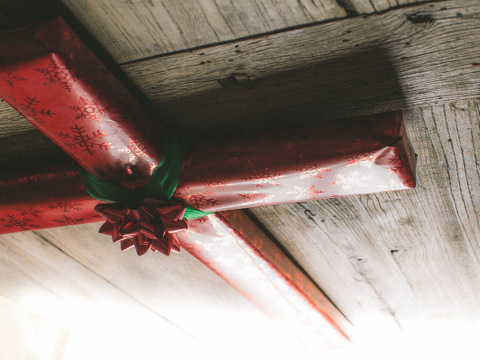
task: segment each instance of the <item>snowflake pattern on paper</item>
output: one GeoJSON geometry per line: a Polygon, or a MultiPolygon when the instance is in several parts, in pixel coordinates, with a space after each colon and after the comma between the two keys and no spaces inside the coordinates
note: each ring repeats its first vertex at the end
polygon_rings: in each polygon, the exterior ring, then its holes
{"type": "Polygon", "coordinates": [[[56,203],[48,206],[49,209],[56,210],[60,210],[65,213],[71,212],[74,211],[80,211],[81,209],[82,204],[77,202],[61,201],[59,201],[56,203]]]}
{"type": "MultiPolygon", "coordinates": [[[[148,153],[148,149],[146,145],[141,139],[129,137],[129,142],[128,146],[118,150],[118,151],[126,154],[129,155],[129,161],[132,162],[139,158],[146,158],[150,157],[148,153]]],[[[156,167],[156,164],[151,164],[153,165],[151,169],[156,167]]]]}
{"type": "Polygon", "coordinates": [[[323,173],[329,172],[332,170],[325,168],[321,167],[318,165],[310,165],[306,166],[298,167],[294,170],[298,173],[300,173],[300,179],[308,178],[311,177],[315,177],[321,179],[323,173]]]}
{"type": "Polygon", "coordinates": [[[25,216],[26,215],[35,217],[39,218],[41,213],[42,215],[44,212],[39,210],[32,207],[28,207],[30,208],[16,208],[12,209],[15,210],[19,212],[21,216],[25,216]]]}
{"type": "Polygon", "coordinates": [[[9,70],[7,70],[0,73],[0,79],[1,79],[7,83],[12,89],[17,81],[25,81],[26,79],[18,74],[17,72],[9,70]]]}
{"type": "Polygon", "coordinates": [[[314,199],[316,198],[318,194],[324,193],[324,191],[316,190],[315,185],[313,185],[309,187],[305,187],[294,185],[293,190],[287,193],[295,198],[295,200],[300,200],[308,198],[314,199]]]}
{"type": "Polygon", "coordinates": [[[65,215],[62,215],[64,216],[60,219],[53,220],[53,221],[62,225],[63,226],[72,225],[83,224],[84,222],[84,218],[72,218],[65,215]]]}
{"type": "Polygon", "coordinates": [[[81,119],[85,119],[93,121],[98,123],[100,119],[100,115],[106,114],[107,110],[96,102],[95,100],[90,100],[84,97],[80,97],[81,105],[71,105],[67,107],[75,112],[75,119],[77,120],[81,119]]]}
{"type": "Polygon", "coordinates": [[[30,118],[36,121],[41,124],[44,124],[46,118],[51,118],[56,114],[50,109],[41,108],[40,102],[36,97],[25,97],[23,103],[18,104],[19,110],[26,116],[24,117],[30,118]]]}
{"type": "Polygon", "coordinates": [[[8,228],[15,228],[23,230],[29,230],[35,228],[39,228],[39,226],[35,224],[32,223],[32,219],[30,218],[19,218],[14,215],[10,214],[6,214],[6,218],[4,219],[0,219],[1,221],[7,223],[4,225],[8,228]]]}
{"type": "Polygon", "coordinates": [[[368,186],[372,177],[371,175],[365,175],[358,171],[352,171],[347,174],[335,174],[335,177],[337,180],[329,184],[334,186],[339,185],[344,190],[349,190],[353,189],[364,188],[368,186]]]}
{"type": "Polygon", "coordinates": [[[73,85],[74,81],[78,78],[78,74],[74,74],[70,69],[63,64],[56,58],[52,57],[47,67],[39,68],[34,68],[34,70],[40,73],[44,76],[44,80],[43,85],[46,86],[52,85],[53,86],[58,86],[69,92],[72,90],[73,85]]]}
{"type": "Polygon", "coordinates": [[[207,196],[208,192],[204,192],[206,193],[195,194],[189,195],[187,198],[188,202],[195,208],[199,210],[202,210],[205,206],[209,205],[212,206],[219,205],[219,201],[212,198],[208,198],[207,196]]]}
{"type": "Polygon", "coordinates": [[[223,179],[214,179],[204,183],[205,190],[206,189],[213,188],[221,190],[225,190],[225,187],[230,184],[229,183],[223,179]]]}
{"type": "Polygon", "coordinates": [[[265,185],[275,186],[279,186],[279,182],[275,181],[286,177],[283,175],[279,173],[271,173],[265,172],[263,173],[259,173],[252,175],[248,175],[241,177],[242,180],[246,182],[252,183],[257,187],[261,187],[265,185]]]}
{"type": "Polygon", "coordinates": [[[100,139],[106,137],[106,133],[99,130],[95,131],[90,135],[85,134],[85,128],[77,125],[70,127],[72,133],[57,132],[56,135],[60,138],[67,140],[63,144],[70,149],[75,149],[79,148],[91,156],[96,155],[96,147],[100,150],[107,150],[111,148],[111,144],[106,142],[100,142],[100,139]]]}
{"type": "Polygon", "coordinates": [[[397,179],[389,179],[391,180],[387,183],[377,185],[377,188],[381,191],[400,190],[406,189],[404,182],[402,182],[397,179]]]}
{"type": "Polygon", "coordinates": [[[236,194],[242,198],[243,198],[245,204],[246,203],[255,202],[260,200],[267,201],[265,200],[272,196],[270,195],[254,192],[250,192],[252,193],[238,193],[236,194]]]}

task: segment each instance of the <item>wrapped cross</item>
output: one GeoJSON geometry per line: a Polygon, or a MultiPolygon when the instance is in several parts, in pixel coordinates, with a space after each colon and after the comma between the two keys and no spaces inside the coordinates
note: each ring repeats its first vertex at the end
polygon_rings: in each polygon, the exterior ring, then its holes
{"type": "Polygon", "coordinates": [[[73,166],[48,169],[40,173],[26,173],[1,179],[0,233],[21,231],[99,221],[101,214],[106,220],[100,231],[112,235],[114,242],[119,241],[122,249],[134,247],[140,256],[150,249],[167,254],[183,247],[243,293],[267,313],[309,344],[339,345],[346,341],[349,323],[312,282],[241,209],[251,207],[391,190],[407,189],[415,186],[414,172],[415,156],[406,137],[401,112],[397,112],[304,127],[290,134],[277,130],[244,138],[212,139],[194,144],[189,144],[163,130],[158,122],[153,121],[142,105],[112,74],[60,18],[47,23],[2,35],[0,73],[0,95],[75,160],[84,170],[73,166]]]}

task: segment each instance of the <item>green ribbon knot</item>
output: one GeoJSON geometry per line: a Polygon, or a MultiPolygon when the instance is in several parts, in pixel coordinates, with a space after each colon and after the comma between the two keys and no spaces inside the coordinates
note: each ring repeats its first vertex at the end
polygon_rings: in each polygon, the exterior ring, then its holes
{"type": "MultiPolygon", "coordinates": [[[[184,159],[187,153],[188,144],[171,134],[164,138],[164,151],[163,158],[154,171],[150,180],[147,185],[140,189],[130,190],[114,182],[103,180],[82,169],[81,177],[86,190],[92,197],[98,200],[108,202],[115,202],[133,206],[137,206],[143,203],[144,199],[148,198],[167,202],[170,201],[178,185],[184,159]]],[[[187,205],[184,217],[186,220],[199,218],[211,214],[211,212],[204,212],[187,205]]]]}

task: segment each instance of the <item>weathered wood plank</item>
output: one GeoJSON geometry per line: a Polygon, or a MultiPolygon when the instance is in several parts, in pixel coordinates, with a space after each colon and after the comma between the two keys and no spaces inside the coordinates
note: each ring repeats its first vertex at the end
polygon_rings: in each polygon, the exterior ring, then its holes
{"type": "Polygon", "coordinates": [[[124,62],[157,55],[211,44],[297,26],[346,16],[346,12],[333,0],[304,0],[294,1],[290,0],[274,1],[251,0],[245,1],[213,0],[190,1],[162,0],[149,1],[145,0],[85,0],[80,2],[75,0],[61,0],[88,30],[105,48],[117,62],[124,62]]]}
{"type": "Polygon", "coordinates": [[[406,112],[407,130],[419,156],[417,190],[333,199],[311,203],[259,208],[251,211],[300,263],[360,331],[373,319],[389,318],[410,333],[428,333],[445,338],[477,325],[480,320],[480,312],[477,299],[480,294],[480,236],[479,221],[480,198],[478,194],[480,168],[477,158],[479,150],[480,132],[479,100],[474,100],[413,109],[406,112]]]}
{"type": "Polygon", "coordinates": [[[158,339],[168,339],[171,345],[188,355],[193,353],[188,348],[200,350],[204,347],[194,338],[171,323],[162,316],[123,292],[87,267],[77,262],[60,249],[52,245],[45,239],[32,232],[25,232],[0,236],[0,292],[4,296],[52,322],[74,331],[88,331],[89,335],[110,348],[115,349],[129,358],[151,358],[158,348],[158,339]]]}
{"type": "Polygon", "coordinates": [[[460,5],[455,1],[425,4],[362,18],[353,18],[229,44],[220,45],[124,65],[123,69],[157,107],[162,122],[178,130],[188,130],[191,134],[208,133],[215,129],[249,128],[253,125],[277,126],[281,122],[303,121],[307,117],[313,121],[324,120],[458,100],[477,97],[480,90],[480,67],[471,65],[479,61],[480,27],[478,20],[480,6],[476,0],[466,0],[460,5]]]}
{"type": "Polygon", "coordinates": [[[209,348],[223,351],[236,346],[240,337],[254,348],[267,349],[274,347],[285,350],[291,347],[300,347],[298,343],[280,330],[270,319],[221,278],[184,250],[168,257],[150,252],[140,257],[133,251],[121,252],[118,246],[112,244],[111,239],[98,233],[98,223],[38,231],[34,232],[84,267],[153,313],[161,316],[176,326],[184,330],[209,348]]]}
{"type": "Polygon", "coordinates": [[[385,12],[400,6],[406,6],[421,3],[427,2],[431,2],[433,0],[338,0],[342,7],[346,9],[350,16],[363,15],[385,12]]]}
{"type": "MultiPolygon", "coordinates": [[[[334,19],[385,11],[405,4],[406,0],[397,1],[393,0],[345,0],[341,1],[329,0],[253,0],[243,1],[215,0],[188,1],[166,0],[82,0],[7,0],[0,3],[0,29],[6,29],[25,25],[59,15],[73,16],[90,32],[107,52],[118,62],[125,62],[225,41],[254,36],[334,19]]],[[[409,0],[416,3],[421,1],[409,0]]]]}

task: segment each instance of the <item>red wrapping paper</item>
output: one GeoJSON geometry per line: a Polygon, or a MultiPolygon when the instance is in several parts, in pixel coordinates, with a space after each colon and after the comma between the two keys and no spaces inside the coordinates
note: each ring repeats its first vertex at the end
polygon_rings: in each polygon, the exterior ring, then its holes
{"type": "Polygon", "coordinates": [[[286,330],[310,348],[333,348],[345,345],[350,324],[340,312],[325,296],[311,280],[299,269],[288,258],[262,230],[242,211],[218,212],[203,218],[189,221],[189,228],[186,232],[177,234],[182,247],[186,249],[243,294],[286,330]]]}
{"type": "Polygon", "coordinates": [[[242,139],[229,139],[200,144],[190,152],[185,161],[176,195],[195,208],[206,211],[215,211],[311,200],[366,193],[414,188],[415,182],[413,170],[415,166],[415,155],[405,133],[402,113],[400,111],[307,126],[294,132],[284,133],[273,130],[267,134],[262,134],[242,139]]]}
{"type": "Polygon", "coordinates": [[[87,170],[105,179],[123,180],[131,177],[149,176],[162,157],[162,146],[148,150],[143,134],[153,134],[153,126],[141,105],[63,21],[59,18],[43,24],[25,29],[0,34],[0,96],[11,105],[87,170]]]}
{"type": "Polygon", "coordinates": [[[84,189],[80,177],[80,168],[74,164],[66,167],[56,167],[52,169],[29,173],[25,172],[9,174],[3,174],[0,178],[0,234],[23,231],[57,227],[99,221],[103,219],[93,210],[98,201],[90,197],[84,189]]]}
{"type": "MultiPolygon", "coordinates": [[[[401,112],[389,113],[316,125],[286,134],[276,131],[240,139],[226,139],[196,144],[191,147],[183,166],[180,182],[175,195],[197,209],[208,211],[217,211],[382,191],[414,188],[414,159],[411,148],[406,142],[401,112]]],[[[104,179],[122,181],[142,176],[147,178],[162,159],[163,145],[161,138],[145,139],[142,135],[153,133],[151,124],[141,105],[115,78],[60,18],[45,24],[18,32],[3,34],[0,43],[3,61],[0,65],[0,95],[90,172],[104,179]]]]}

